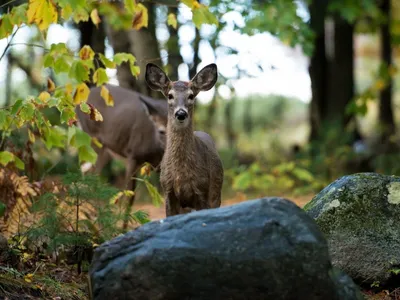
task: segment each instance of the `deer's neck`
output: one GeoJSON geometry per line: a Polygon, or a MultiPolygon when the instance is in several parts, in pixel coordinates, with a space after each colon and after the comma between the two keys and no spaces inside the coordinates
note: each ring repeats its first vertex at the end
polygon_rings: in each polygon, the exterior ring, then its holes
{"type": "Polygon", "coordinates": [[[171,126],[171,122],[168,122],[167,129],[167,146],[168,156],[175,157],[180,160],[183,159],[192,153],[192,149],[194,148],[194,143],[193,124],[191,123],[185,128],[176,128],[175,126],[171,126]]]}

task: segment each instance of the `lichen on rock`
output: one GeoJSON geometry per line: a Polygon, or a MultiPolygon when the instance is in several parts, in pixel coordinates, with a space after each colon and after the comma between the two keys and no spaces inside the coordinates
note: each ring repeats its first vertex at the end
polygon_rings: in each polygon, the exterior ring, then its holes
{"type": "Polygon", "coordinates": [[[308,203],[304,208],[310,216],[314,218],[328,241],[333,264],[347,273],[358,282],[369,283],[377,281],[384,285],[394,276],[389,270],[400,263],[400,204],[400,177],[383,175],[372,173],[360,173],[340,178],[325,188],[308,203]]]}

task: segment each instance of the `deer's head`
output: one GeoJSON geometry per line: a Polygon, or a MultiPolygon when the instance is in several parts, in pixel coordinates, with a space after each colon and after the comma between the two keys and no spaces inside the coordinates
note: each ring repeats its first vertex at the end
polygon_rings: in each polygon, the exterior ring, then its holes
{"type": "Polygon", "coordinates": [[[161,91],[168,100],[168,117],[172,124],[170,125],[177,127],[187,127],[191,121],[195,99],[200,91],[209,91],[215,84],[218,77],[217,68],[216,64],[209,64],[197,73],[191,81],[171,81],[165,73],[164,71],[154,64],[149,63],[146,67],[146,81],[150,88],[154,90],[161,91]]]}

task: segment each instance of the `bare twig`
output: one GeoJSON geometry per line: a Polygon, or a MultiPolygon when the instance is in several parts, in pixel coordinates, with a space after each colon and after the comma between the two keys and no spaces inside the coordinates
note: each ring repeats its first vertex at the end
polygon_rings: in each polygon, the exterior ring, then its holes
{"type": "Polygon", "coordinates": [[[8,50],[10,46],[11,42],[15,36],[18,31],[21,27],[17,27],[17,29],[15,31],[11,36],[10,40],[6,46],[6,47],[3,52],[0,58],[0,62],[2,60],[8,50]]]}

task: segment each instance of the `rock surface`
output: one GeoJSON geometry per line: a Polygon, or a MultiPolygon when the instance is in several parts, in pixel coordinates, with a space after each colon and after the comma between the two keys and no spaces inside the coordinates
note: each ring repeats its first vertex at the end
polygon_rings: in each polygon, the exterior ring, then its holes
{"type": "Polygon", "coordinates": [[[395,269],[400,269],[400,177],[380,175],[373,173],[361,173],[342,177],[328,186],[317,195],[304,208],[310,216],[314,218],[327,239],[333,264],[345,272],[357,282],[367,284],[378,283],[382,285],[389,284],[394,280],[400,280],[400,277],[396,277],[390,270],[395,269]]]}
{"type": "Polygon", "coordinates": [[[349,277],[336,269],[332,268],[326,242],[314,221],[303,211],[290,201],[279,198],[264,198],[222,208],[199,211],[184,215],[180,215],[146,224],[137,229],[103,244],[96,249],[90,271],[90,275],[93,298],[97,300],[110,299],[262,299],[318,299],[331,300],[362,299],[357,288],[349,277]]]}

